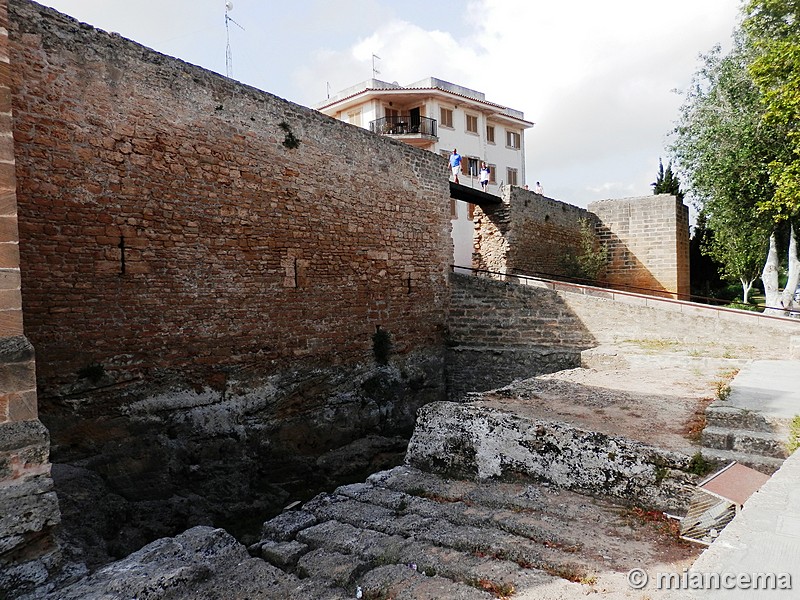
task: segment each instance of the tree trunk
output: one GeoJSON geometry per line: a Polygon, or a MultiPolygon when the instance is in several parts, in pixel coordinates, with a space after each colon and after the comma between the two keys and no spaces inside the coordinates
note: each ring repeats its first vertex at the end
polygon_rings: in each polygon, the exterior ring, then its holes
{"type": "Polygon", "coordinates": [[[794,294],[800,279],[800,259],[798,259],[797,241],[793,224],[790,229],[790,239],[788,257],[788,279],[782,295],[782,305],[787,311],[796,308],[794,300],[794,294]]]}
{"type": "Polygon", "coordinates": [[[779,263],[777,251],[775,233],[770,234],[769,243],[769,249],[767,259],[763,269],[761,277],[764,287],[767,308],[765,314],[784,314],[780,304],[779,291],[779,263]]]}
{"type": "Polygon", "coordinates": [[[749,300],[749,293],[752,288],[753,283],[755,279],[747,281],[743,278],[739,278],[742,285],[743,292],[742,301],[744,305],[748,304],[749,300]]]}

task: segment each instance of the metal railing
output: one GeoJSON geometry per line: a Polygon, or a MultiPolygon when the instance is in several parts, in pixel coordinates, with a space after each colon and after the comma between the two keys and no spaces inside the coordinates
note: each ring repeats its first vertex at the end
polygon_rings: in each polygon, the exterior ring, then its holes
{"type": "Polygon", "coordinates": [[[370,131],[382,135],[401,135],[416,134],[433,137],[437,137],[437,122],[435,119],[413,115],[402,115],[398,116],[385,117],[370,122],[370,131]]]}
{"type": "Polygon", "coordinates": [[[760,310],[754,311],[735,307],[736,302],[690,294],[676,294],[668,291],[629,285],[611,283],[594,280],[563,276],[549,273],[532,273],[517,269],[513,269],[506,273],[457,265],[449,265],[453,272],[478,276],[487,276],[504,281],[533,281],[538,282],[551,289],[573,289],[587,295],[591,295],[590,288],[597,288],[598,292],[607,291],[614,295],[644,297],[656,302],[663,302],[669,304],[681,304],[706,308],[720,312],[728,312],[765,318],[785,320],[797,323],[800,316],[800,309],[786,309],[782,307],[772,307],[762,304],[754,305],[760,310]]]}

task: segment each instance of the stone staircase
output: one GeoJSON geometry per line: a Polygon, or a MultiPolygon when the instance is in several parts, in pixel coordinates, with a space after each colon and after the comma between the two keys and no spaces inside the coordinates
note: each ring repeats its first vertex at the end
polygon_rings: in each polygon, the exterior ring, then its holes
{"type": "MultiPolygon", "coordinates": [[[[298,509],[285,512],[264,524],[261,540],[249,548],[251,555],[259,556],[297,582],[289,598],[355,598],[359,587],[363,598],[468,599],[514,597],[549,598],[580,598],[591,592],[596,573],[625,570],[630,559],[626,543],[638,536],[625,508],[543,484],[480,483],[449,480],[406,466],[372,475],[365,483],[344,486],[329,494],[321,494],[298,509]],[[581,523],[598,523],[597,527],[586,528],[581,523]]],[[[655,555],[669,543],[648,531],[655,555]]]]}
{"type": "Polygon", "coordinates": [[[734,460],[770,474],[777,470],[788,455],[787,444],[789,437],[789,428],[793,415],[800,414],[800,389],[796,389],[792,379],[781,381],[783,377],[796,372],[800,366],[796,361],[755,361],[744,366],[730,384],[730,394],[724,399],[718,399],[709,405],[705,411],[706,425],[701,435],[704,455],[729,462],[734,460]],[[759,376],[761,384],[756,383],[759,376]]]}

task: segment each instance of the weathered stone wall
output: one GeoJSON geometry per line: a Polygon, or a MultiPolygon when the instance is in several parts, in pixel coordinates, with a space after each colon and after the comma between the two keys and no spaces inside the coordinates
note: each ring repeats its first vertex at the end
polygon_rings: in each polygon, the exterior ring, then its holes
{"type": "Polygon", "coordinates": [[[475,212],[476,234],[476,251],[473,256],[473,267],[503,273],[510,273],[514,270],[530,274],[569,276],[564,262],[567,256],[574,255],[579,245],[581,221],[587,219],[593,224],[595,219],[588,211],[535,193],[515,186],[504,186],[502,204],[485,208],[477,207],[475,212]]]}
{"type": "Polygon", "coordinates": [[[50,474],[48,433],[38,420],[34,352],[23,331],[14,152],[11,118],[11,99],[7,1],[0,0],[0,597],[23,591],[43,581],[59,561],[59,551],[53,539],[53,530],[60,520],[59,508],[50,474]]]}
{"type": "Polygon", "coordinates": [[[473,268],[508,274],[516,272],[531,275],[562,277],[574,276],[567,260],[580,252],[581,224],[585,220],[596,234],[596,250],[602,245],[608,252],[608,265],[599,275],[601,281],[618,286],[673,293],[685,298],[689,293],[689,231],[688,208],[674,196],[662,195],[595,202],[586,210],[516,187],[506,186],[503,192],[503,203],[496,206],[476,209],[476,232],[473,268]]]}
{"type": "Polygon", "coordinates": [[[601,224],[599,228],[601,241],[609,251],[609,264],[606,270],[606,280],[610,283],[652,290],[676,293],[680,297],[687,298],[690,293],[689,280],[689,223],[688,208],[674,196],[664,194],[625,199],[605,200],[591,203],[587,208],[599,218],[601,224]]]}
{"type": "Polygon", "coordinates": [[[715,350],[717,355],[727,355],[740,358],[784,358],[789,356],[800,333],[800,326],[795,319],[768,317],[755,312],[721,309],[691,303],[599,290],[588,290],[564,285],[556,287],[556,292],[571,313],[593,337],[598,344],[615,344],[631,341],[645,344],[649,341],[672,342],[689,346],[696,344],[702,348],[715,350]]]}
{"type": "Polygon", "coordinates": [[[439,156],[378,136],[79,23],[26,0],[10,0],[11,96],[18,190],[23,305],[28,336],[37,349],[40,412],[52,435],[56,484],[77,531],[86,536],[91,562],[125,554],[150,539],[199,523],[220,523],[238,533],[246,515],[256,520],[302,494],[392,463],[402,456],[418,405],[444,397],[443,341],[451,251],[447,163],[439,156]],[[393,353],[389,367],[375,365],[371,340],[378,326],[392,335],[393,353]]]}
{"type": "Polygon", "coordinates": [[[457,399],[472,391],[484,391],[508,384],[513,380],[580,366],[580,351],[596,345],[594,338],[562,299],[548,290],[497,281],[493,279],[451,273],[451,301],[448,316],[448,394],[451,399],[457,399]]]}

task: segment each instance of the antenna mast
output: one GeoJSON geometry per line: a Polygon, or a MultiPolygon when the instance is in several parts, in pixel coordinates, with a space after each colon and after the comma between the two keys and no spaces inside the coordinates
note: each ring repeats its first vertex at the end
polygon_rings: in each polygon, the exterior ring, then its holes
{"type": "Polygon", "coordinates": [[[232,53],[230,43],[230,39],[229,22],[233,22],[237,26],[244,31],[244,28],[231,18],[229,14],[233,9],[233,4],[232,0],[225,0],[225,17],[226,39],[226,76],[231,78],[233,74],[232,53]]]}
{"type": "Polygon", "coordinates": [[[380,72],[376,67],[375,61],[376,59],[381,60],[381,58],[375,54],[373,52],[372,57],[372,69],[373,79],[377,77],[375,76],[381,73],[380,72]]]}

